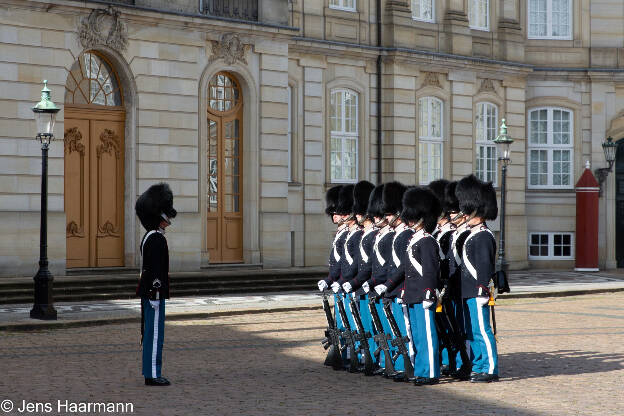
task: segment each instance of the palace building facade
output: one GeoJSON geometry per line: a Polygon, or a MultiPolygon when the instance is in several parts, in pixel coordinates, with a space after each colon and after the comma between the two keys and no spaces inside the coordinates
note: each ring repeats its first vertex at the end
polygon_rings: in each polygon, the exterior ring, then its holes
{"type": "MultiPolygon", "coordinates": [[[[134,213],[135,198],[154,182],[168,181],[174,193],[178,217],[167,232],[172,270],[197,270],[210,264],[237,263],[277,267],[325,265],[333,227],[323,213],[325,191],[335,183],[399,180],[406,184],[426,184],[437,178],[458,179],[472,172],[499,187],[501,178],[493,140],[503,117],[514,140],[508,175],[506,252],[511,268],[574,268],[576,209],[574,186],[589,160],[592,170],[607,166],[601,145],[609,135],[623,147],[624,129],[624,2],[618,0],[120,0],[4,0],[0,5],[0,234],[0,275],[34,275],[39,251],[41,152],[31,111],[46,78],[54,102],[61,108],[50,148],[48,248],[52,273],[62,275],[69,269],[138,268],[142,229],[134,213]]],[[[624,149],[619,149],[616,164],[604,183],[599,208],[599,264],[601,268],[624,267],[624,222],[624,149]]]]}

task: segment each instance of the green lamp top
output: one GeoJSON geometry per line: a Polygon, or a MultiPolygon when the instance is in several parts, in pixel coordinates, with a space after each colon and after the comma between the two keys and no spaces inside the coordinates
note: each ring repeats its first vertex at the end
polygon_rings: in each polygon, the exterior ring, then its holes
{"type": "Polygon", "coordinates": [[[60,110],[50,99],[50,90],[47,86],[47,80],[44,80],[44,86],[41,92],[41,101],[39,102],[32,108],[33,112],[40,112],[55,113],[60,110]]]}
{"type": "Polygon", "coordinates": [[[508,136],[507,132],[507,128],[504,117],[501,123],[499,135],[493,141],[496,143],[504,144],[509,143],[509,144],[513,142],[512,138],[508,136]]]}

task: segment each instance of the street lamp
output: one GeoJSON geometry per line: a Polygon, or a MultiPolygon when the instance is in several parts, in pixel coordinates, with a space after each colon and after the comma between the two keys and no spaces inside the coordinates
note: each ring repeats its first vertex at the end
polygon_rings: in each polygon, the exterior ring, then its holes
{"type": "Polygon", "coordinates": [[[606,160],[608,164],[608,168],[599,168],[595,170],[595,175],[597,178],[600,186],[599,195],[602,196],[603,188],[603,184],[611,171],[614,162],[616,157],[617,144],[613,142],[613,137],[608,137],[602,145],[606,160]]]}
{"type": "Polygon", "coordinates": [[[41,208],[40,247],[39,269],[34,278],[34,305],[30,312],[30,317],[35,319],[52,320],[57,320],[57,312],[54,307],[52,294],[53,282],[53,277],[48,269],[47,246],[47,187],[48,165],[48,148],[54,137],[53,132],[56,114],[60,110],[50,99],[50,91],[47,87],[47,80],[44,80],[44,87],[41,92],[41,101],[31,109],[34,113],[37,130],[36,138],[40,141],[42,152],[41,208]]]}
{"type": "Polygon", "coordinates": [[[496,145],[498,157],[498,160],[502,162],[501,197],[500,231],[499,240],[499,252],[497,268],[500,271],[506,272],[507,264],[505,260],[505,252],[504,248],[505,240],[505,212],[506,190],[506,182],[507,166],[510,161],[510,149],[513,139],[507,135],[507,127],[505,123],[505,119],[502,119],[499,135],[493,141],[496,145]]]}

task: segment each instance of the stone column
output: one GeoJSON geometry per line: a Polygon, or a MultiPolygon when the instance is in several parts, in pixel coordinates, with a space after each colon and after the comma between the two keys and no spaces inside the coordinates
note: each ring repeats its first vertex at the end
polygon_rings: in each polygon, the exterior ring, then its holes
{"type": "Polygon", "coordinates": [[[514,141],[511,147],[511,161],[507,170],[506,237],[505,250],[510,270],[524,269],[528,267],[528,256],[527,249],[528,245],[526,207],[526,185],[527,181],[526,174],[527,167],[526,144],[526,78],[518,76],[509,76],[502,81],[505,88],[505,108],[500,118],[504,115],[508,129],[508,133],[514,141]]]}
{"type": "Polygon", "coordinates": [[[446,11],[443,18],[443,33],[440,34],[441,38],[441,46],[445,52],[461,55],[472,56],[472,39],[466,10],[464,0],[448,0],[446,11]]]}
{"type": "Polygon", "coordinates": [[[498,51],[496,55],[498,59],[519,62],[524,62],[524,39],[520,22],[520,4],[519,0],[501,0],[501,4],[498,25],[499,38],[498,51]]]}
{"type": "Polygon", "coordinates": [[[255,51],[260,54],[260,104],[259,108],[260,124],[260,178],[248,178],[248,180],[260,180],[260,234],[262,261],[265,267],[281,267],[290,266],[290,230],[288,218],[288,140],[287,136],[288,126],[288,44],[267,40],[260,40],[256,43],[255,51]]]}
{"type": "Polygon", "coordinates": [[[450,133],[449,137],[450,141],[450,158],[452,162],[451,173],[453,179],[459,179],[474,172],[473,165],[474,154],[473,125],[473,106],[472,97],[475,91],[476,73],[472,71],[451,71],[448,75],[452,94],[450,102],[450,133]]]}

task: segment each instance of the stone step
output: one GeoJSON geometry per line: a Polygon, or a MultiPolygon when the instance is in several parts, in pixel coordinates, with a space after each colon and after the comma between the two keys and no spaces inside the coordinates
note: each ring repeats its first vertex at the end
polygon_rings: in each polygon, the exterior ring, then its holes
{"type": "MultiPolygon", "coordinates": [[[[243,270],[184,272],[171,273],[172,286],[171,295],[176,297],[191,296],[202,296],[273,291],[313,290],[317,280],[326,276],[327,270],[323,268],[292,268],[285,269],[243,270]]],[[[54,279],[54,302],[120,299],[133,298],[138,280],[137,274],[119,274],[103,275],[61,276],[54,279]]],[[[0,304],[31,303],[33,299],[33,278],[0,278],[0,304]]]]}

